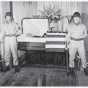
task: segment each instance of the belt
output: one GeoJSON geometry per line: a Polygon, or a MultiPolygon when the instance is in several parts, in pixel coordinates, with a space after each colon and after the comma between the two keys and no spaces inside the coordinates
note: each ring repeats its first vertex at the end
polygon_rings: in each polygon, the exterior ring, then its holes
{"type": "Polygon", "coordinates": [[[77,39],[75,38],[71,37],[71,40],[77,41],[81,41],[85,39],[82,38],[77,39]]]}
{"type": "Polygon", "coordinates": [[[6,34],[5,37],[16,37],[16,35],[15,34],[11,34],[10,36],[10,34],[6,34]]]}

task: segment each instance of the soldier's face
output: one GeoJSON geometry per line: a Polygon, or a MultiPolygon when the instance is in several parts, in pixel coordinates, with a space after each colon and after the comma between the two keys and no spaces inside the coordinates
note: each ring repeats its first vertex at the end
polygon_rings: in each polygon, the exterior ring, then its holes
{"type": "Polygon", "coordinates": [[[6,22],[11,22],[11,17],[10,16],[6,16],[6,22]]]}
{"type": "Polygon", "coordinates": [[[75,17],[74,16],[73,21],[77,26],[79,24],[81,20],[80,17],[75,17]]]}

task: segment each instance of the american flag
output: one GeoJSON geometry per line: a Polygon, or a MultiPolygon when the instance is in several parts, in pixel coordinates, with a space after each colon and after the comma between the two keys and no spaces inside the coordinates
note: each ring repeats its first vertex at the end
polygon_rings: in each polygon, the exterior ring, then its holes
{"type": "Polygon", "coordinates": [[[66,33],[47,33],[46,36],[46,42],[45,46],[46,50],[51,51],[59,52],[63,52],[65,50],[66,46],[66,33]]]}

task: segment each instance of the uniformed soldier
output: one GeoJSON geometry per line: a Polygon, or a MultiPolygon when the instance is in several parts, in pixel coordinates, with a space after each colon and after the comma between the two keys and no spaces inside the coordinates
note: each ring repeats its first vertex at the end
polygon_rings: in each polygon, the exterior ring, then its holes
{"type": "Polygon", "coordinates": [[[69,46],[69,62],[70,72],[73,73],[74,73],[74,61],[76,53],[78,52],[79,55],[81,59],[82,64],[82,68],[83,68],[85,73],[86,69],[86,58],[85,53],[84,40],[87,35],[87,30],[84,24],[81,23],[81,17],[79,12],[75,12],[72,17],[71,19],[71,23],[68,25],[67,29],[68,33],[67,38],[67,42],[69,46]]]}
{"type": "Polygon", "coordinates": [[[2,27],[2,31],[4,43],[4,49],[5,57],[4,55],[5,63],[5,68],[2,70],[6,71],[10,69],[10,58],[12,53],[13,61],[13,65],[15,69],[15,72],[18,72],[19,70],[18,61],[17,48],[17,39],[16,41],[17,34],[18,36],[21,32],[18,27],[18,26],[14,21],[12,17],[12,14],[9,12],[7,12],[5,16],[5,20],[6,20],[4,25],[2,27]]]}

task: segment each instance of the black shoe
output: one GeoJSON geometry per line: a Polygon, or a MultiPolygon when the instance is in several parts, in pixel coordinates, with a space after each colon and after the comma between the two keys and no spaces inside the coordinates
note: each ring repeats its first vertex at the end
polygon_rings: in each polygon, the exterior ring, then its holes
{"type": "Polygon", "coordinates": [[[2,72],[6,72],[10,70],[10,66],[3,66],[1,70],[2,72]]]}
{"type": "Polygon", "coordinates": [[[75,69],[73,68],[69,68],[69,72],[67,72],[67,76],[71,76],[69,75],[74,76],[75,76],[75,69]]]}
{"type": "Polygon", "coordinates": [[[20,71],[20,67],[19,66],[15,66],[14,70],[15,68],[15,72],[19,72],[20,71]]]}
{"type": "Polygon", "coordinates": [[[87,77],[88,75],[88,68],[84,68],[84,73],[87,77]]]}

